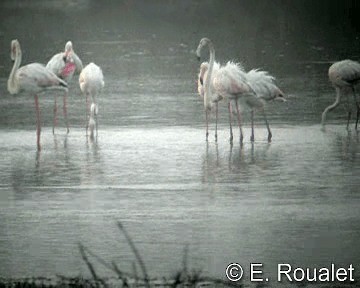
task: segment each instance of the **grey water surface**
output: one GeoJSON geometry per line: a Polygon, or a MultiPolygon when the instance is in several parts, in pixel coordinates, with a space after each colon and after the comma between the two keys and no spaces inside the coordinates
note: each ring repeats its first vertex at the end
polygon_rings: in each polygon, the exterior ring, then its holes
{"type": "MultiPolygon", "coordinates": [[[[260,17],[254,19],[248,2],[242,19],[235,18],[239,30],[248,25],[248,35],[240,36],[229,19],[220,17],[207,25],[195,20],[202,10],[190,1],[151,5],[141,1],[124,1],[124,7],[112,1],[99,7],[96,1],[66,2],[63,7],[56,1],[49,1],[51,8],[40,2],[4,1],[2,9],[1,32],[0,133],[0,277],[91,275],[77,250],[81,242],[109,263],[113,261],[126,271],[131,271],[135,257],[115,222],[121,221],[136,244],[151,277],[169,277],[182,268],[184,248],[188,246],[188,269],[202,270],[202,274],[225,279],[225,267],[232,262],[243,264],[247,283],[250,263],[264,263],[264,274],[275,282],[277,263],[289,263],[297,267],[329,267],[331,263],[345,267],[353,264],[359,270],[360,208],[360,134],[355,131],[353,118],[350,131],[346,130],[346,106],[342,105],[328,115],[328,124],[325,132],[320,130],[321,111],[335,100],[335,92],[327,78],[327,69],[332,62],[344,56],[356,59],[350,36],[334,48],[326,29],[319,41],[314,31],[307,41],[292,42],[293,30],[282,36],[271,30],[257,36],[265,26],[260,17]],[[213,38],[219,61],[235,59],[244,63],[247,69],[260,67],[271,72],[287,96],[287,102],[268,103],[267,112],[273,136],[273,142],[267,143],[267,132],[260,113],[256,116],[255,143],[250,142],[250,111],[244,108],[244,146],[240,147],[238,129],[234,122],[235,141],[233,147],[229,143],[227,104],[220,103],[219,140],[214,142],[214,114],[211,119],[209,142],[205,141],[204,105],[196,93],[196,79],[199,65],[193,52],[202,36],[213,38]],[[85,134],[85,102],[75,76],[70,86],[68,109],[71,126],[67,136],[61,114],[55,136],[51,129],[54,92],[41,94],[40,98],[43,126],[41,138],[42,152],[36,152],[35,115],[33,97],[25,94],[13,96],[6,91],[6,82],[12,64],[9,57],[10,41],[17,37],[23,49],[23,63],[38,62],[46,63],[52,55],[62,50],[67,40],[72,40],[76,52],[86,64],[92,61],[103,68],[105,87],[99,99],[99,135],[97,141],[90,141],[85,134]],[[177,10],[188,13],[183,23],[176,18],[177,10]],[[284,37],[281,49],[269,38],[284,37]],[[25,32],[30,23],[36,32],[25,32]],[[28,16],[29,9],[36,17],[28,16]]],[[[224,7],[216,1],[209,1],[208,13],[216,14],[220,5],[225,12],[235,7],[224,7]]],[[[99,275],[116,276],[112,272],[93,260],[99,275]]]]}

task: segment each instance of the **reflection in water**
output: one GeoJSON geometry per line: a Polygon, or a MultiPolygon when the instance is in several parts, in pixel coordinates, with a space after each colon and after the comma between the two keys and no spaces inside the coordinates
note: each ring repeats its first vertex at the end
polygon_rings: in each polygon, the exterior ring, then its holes
{"type": "Polygon", "coordinates": [[[337,255],[339,262],[353,259],[358,253],[354,247],[341,255],[325,247],[319,255],[309,249],[302,258],[299,248],[302,242],[316,246],[327,237],[331,237],[331,247],[345,247],[340,243],[353,243],[360,232],[346,222],[354,223],[360,216],[353,207],[356,203],[359,182],[356,172],[359,168],[358,134],[348,134],[342,126],[329,125],[327,132],[321,133],[320,126],[273,126],[275,138],[272,143],[266,143],[266,129],[259,131],[259,135],[264,135],[264,141],[245,142],[243,146],[230,144],[221,138],[228,130],[220,126],[218,143],[204,141],[201,127],[194,129],[187,127],[163,127],[156,129],[116,129],[104,126],[98,142],[87,141],[83,129],[73,129],[68,136],[55,135],[53,145],[48,141],[41,152],[34,155],[33,145],[27,150],[23,143],[15,141],[17,133],[0,132],[14,144],[0,151],[4,161],[0,163],[2,184],[0,216],[7,224],[0,249],[0,258],[5,265],[0,267],[0,275],[20,275],[28,273],[54,275],[55,263],[65,275],[80,268],[76,242],[87,244],[104,258],[121,262],[124,256],[131,264],[131,258],[126,251],[126,243],[122,243],[117,256],[114,251],[119,236],[114,223],[119,219],[134,229],[134,237],[142,248],[145,260],[163,263],[149,270],[156,275],[170,273],[176,269],[174,251],[182,252],[184,242],[189,243],[193,256],[188,260],[201,266],[205,272],[221,277],[224,268],[235,256],[249,262],[258,259],[269,265],[283,259],[284,245],[288,245],[286,251],[292,261],[298,260],[305,265],[312,261],[319,263],[326,260],[325,254],[337,255]],[[329,219],[334,219],[343,226],[328,225],[329,219]],[[13,254],[9,259],[2,251],[8,250],[13,254]],[[238,247],[235,251],[223,247],[232,247],[231,242],[238,247]],[[106,246],[101,237],[93,235],[106,235],[106,246]],[[313,229],[308,229],[309,225],[317,228],[315,238],[313,229]],[[342,238],[332,237],[339,232],[342,238]],[[163,250],[160,256],[153,251],[163,250]],[[37,227],[33,232],[29,232],[30,227],[37,227]],[[354,235],[346,234],[350,228],[354,235]],[[32,245],[32,251],[28,250],[27,245],[32,245]],[[63,247],[59,251],[53,247],[63,247]]]}
{"type": "Polygon", "coordinates": [[[360,133],[357,131],[353,131],[349,130],[346,136],[337,135],[335,141],[334,140],[335,146],[336,146],[340,147],[342,151],[341,155],[343,156],[342,160],[348,160],[344,163],[351,162],[355,162],[360,152],[359,147],[360,137],[360,133]]]}

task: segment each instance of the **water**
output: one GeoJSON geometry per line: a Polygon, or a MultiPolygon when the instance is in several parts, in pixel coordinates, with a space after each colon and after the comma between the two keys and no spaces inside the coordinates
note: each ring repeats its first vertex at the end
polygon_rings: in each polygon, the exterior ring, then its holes
{"type": "MultiPolygon", "coordinates": [[[[6,79],[11,66],[7,54],[1,55],[3,72],[0,81],[1,100],[0,107],[0,277],[44,276],[90,274],[79,253],[78,243],[82,243],[108,262],[114,261],[124,271],[131,271],[135,258],[125,238],[116,225],[117,221],[123,223],[139,250],[152,277],[170,276],[181,269],[185,246],[189,247],[188,264],[191,269],[201,269],[205,275],[223,278],[226,266],[233,261],[244,265],[247,283],[249,262],[263,262],[265,275],[274,280],[277,263],[289,263],[303,267],[323,267],[334,263],[345,266],[356,265],[360,255],[358,244],[360,233],[359,191],[360,151],[358,132],[346,130],[346,113],[343,106],[328,114],[327,132],[320,131],[320,118],[322,110],[335,99],[335,92],[328,82],[326,73],[334,53],[310,48],[312,57],[321,56],[316,62],[306,59],[308,50],[303,50],[299,60],[287,55],[271,60],[267,53],[273,53],[273,43],[263,47],[266,51],[259,60],[249,47],[244,48],[250,56],[247,61],[270,71],[277,76],[279,86],[289,95],[286,103],[269,103],[267,109],[273,136],[272,144],[267,143],[267,133],[260,114],[256,118],[255,143],[250,142],[249,112],[244,110],[245,145],[240,148],[236,126],[234,146],[229,145],[228,118],[225,102],[220,107],[219,141],[215,144],[213,120],[210,129],[209,143],[205,141],[203,106],[196,93],[195,81],[199,65],[193,52],[203,32],[199,30],[193,35],[182,26],[155,21],[150,27],[142,27],[142,18],[137,14],[126,14],[134,33],[120,27],[126,21],[100,15],[113,9],[110,4],[101,9],[97,18],[105,20],[63,34],[51,45],[39,44],[55,36],[47,30],[31,42],[31,38],[19,39],[23,49],[25,63],[50,56],[62,48],[68,36],[72,38],[75,50],[85,63],[93,61],[104,69],[105,87],[99,101],[99,138],[94,144],[85,137],[85,104],[75,78],[71,85],[69,100],[70,133],[66,136],[61,114],[55,136],[51,132],[53,97],[47,93],[40,97],[43,125],[41,140],[43,150],[36,153],[35,117],[33,99],[25,95],[11,96],[6,92],[6,79]],[[178,39],[173,34],[173,28],[178,33],[178,39]]],[[[219,58],[228,59],[233,51],[231,44],[220,41],[221,36],[215,35],[219,58]]],[[[6,40],[16,36],[4,29],[16,16],[7,16],[2,23],[6,40]]],[[[115,275],[92,259],[99,274],[109,276],[115,275]]],[[[91,10],[80,6],[78,12],[82,21],[86,21],[91,10]]],[[[39,10],[39,15],[45,17],[50,10],[39,10]]],[[[42,22],[36,18],[34,26],[42,22]]]]}

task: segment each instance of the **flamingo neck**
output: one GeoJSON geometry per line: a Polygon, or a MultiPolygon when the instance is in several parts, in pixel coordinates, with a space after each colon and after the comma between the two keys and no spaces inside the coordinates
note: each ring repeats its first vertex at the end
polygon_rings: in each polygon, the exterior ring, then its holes
{"type": "Polygon", "coordinates": [[[8,80],[7,87],[10,94],[14,94],[18,93],[20,89],[19,84],[16,78],[16,72],[18,69],[21,63],[22,55],[20,48],[17,48],[15,54],[15,60],[8,80]]]}
{"type": "Polygon", "coordinates": [[[210,101],[211,95],[210,86],[213,69],[214,64],[215,60],[215,50],[213,45],[212,42],[208,42],[208,44],[210,55],[209,66],[206,79],[205,80],[204,87],[205,85],[204,94],[204,103],[205,109],[209,109],[211,108],[211,104],[210,101]]]}

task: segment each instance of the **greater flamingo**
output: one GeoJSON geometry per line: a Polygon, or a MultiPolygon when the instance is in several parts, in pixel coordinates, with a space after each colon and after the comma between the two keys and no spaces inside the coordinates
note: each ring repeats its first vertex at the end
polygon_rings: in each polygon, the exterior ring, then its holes
{"type": "MultiPolygon", "coordinates": [[[[219,95],[216,94],[214,90],[213,85],[212,86],[210,82],[210,90],[212,90],[211,94],[210,107],[205,107],[206,121],[206,139],[208,139],[208,116],[207,111],[209,111],[213,109],[211,108],[215,105],[216,120],[215,129],[215,141],[217,141],[217,133],[218,111],[218,102],[223,99],[223,97],[219,95]]],[[[200,97],[204,100],[204,79],[206,79],[208,73],[209,63],[207,62],[203,62],[200,66],[200,70],[199,72],[197,84],[198,84],[198,93],[200,97]]],[[[217,72],[220,67],[220,66],[216,61],[214,64],[213,70],[217,72]]]]}
{"type": "MultiPolygon", "coordinates": [[[[360,81],[360,63],[350,60],[342,60],[331,65],[328,72],[329,78],[336,90],[336,98],[335,102],[326,108],[322,114],[322,128],[325,129],[325,122],[327,113],[332,110],[339,105],[342,92],[346,92],[346,95],[351,89],[353,96],[357,109],[357,114],[355,128],[356,130],[357,128],[360,112],[360,106],[357,100],[355,91],[355,87],[360,81]]],[[[349,124],[351,117],[351,108],[349,96],[347,97],[348,105],[348,112],[347,129],[349,129],[349,124]]]]}
{"type": "Polygon", "coordinates": [[[54,89],[58,89],[68,92],[67,83],[58,77],[43,65],[38,63],[32,63],[20,68],[22,53],[18,40],[12,40],[11,45],[11,58],[14,62],[7,84],[7,88],[10,94],[17,94],[22,91],[34,94],[37,122],[37,149],[41,151],[40,140],[41,127],[40,118],[40,112],[38,100],[38,93],[48,90],[54,89]]]}
{"type": "Polygon", "coordinates": [[[257,109],[262,111],[265,122],[268,132],[268,141],[271,142],[272,134],[268,122],[265,111],[265,101],[278,100],[285,101],[285,94],[276,86],[275,82],[275,78],[267,72],[256,69],[252,69],[246,74],[246,78],[248,82],[256,93],[256,97],[248,97],[246,96],[242,98],[245,104],[251,108],[251,137],[250,139],[253,143],[254,139],[254,110],[257,109]]]}
{"type": "Polygon", "coordinates": [[[238,105],[238,99],[242,96],[247,95],[251,95],[256,98],[255,93],[249,84],[247,83],[245,73],[241,66],[237,63],[229,61],[226,65],[219,68],[218,71],[213,71],[215,59],[215,51],[214,46],[210,39],[206,38],[202,38],[197,48],[196,52],[198,59],[200,59],[202,47],[208,46],[210,54],[209,68],[208,69],[207,76],[204,83],[204,104],[206,112],[206,125],[208,122],[208,111],[211,106],[211,99],[212,97],[211,84],[214,88],[214,92],[222,97],[228,99],[229,118],[230,126],[230,144],[233,140],[232,123],[232,114],[231,101],[235,101],[239,128],[240,132],[240,143],[243,143],[243,134],[240,113],[238,105]]]}
{"type": "MultiPolygon", "coordinates": [[[[56,54],[50,59],[46,66],[46,68],[50,70],[67,83],[69,84],[75,72],[80,73],[83,68],[82,62],[78,56],[73,49],[72,42],[68,41],[65,46],[64,51],[56,54]]],[[[64,96],[63,101],[63,113],[65,118],[67,129],[67,134],[69,131],[69,126],[67,118],[66,101],[67,96],[64,96]]],[[[53,129],[53,133],[54,133],[57,120],[57,97],[55,96],[54,110],[53,129]]]]}
{"type": "MultiPolygon", "coordinates": [[[[80,74],[79,79],[79,83],[81,91],[85,95],[86,99],[86,119],[88,119],[89,112],[89,96],[91,97],[91,101],[94,105],[94,112],[96,112],[93,116],[92,121],[96,121],[96,136],[97,134],[97,126],[98,128],[97,121],[97,97],[100,93],[104,85],[104,79],[102,71],[100,67],[95,64],[91,62],[84,68],[80,74]]],[[[90,123],[86,123],[86,134],[90,123]]]]}

